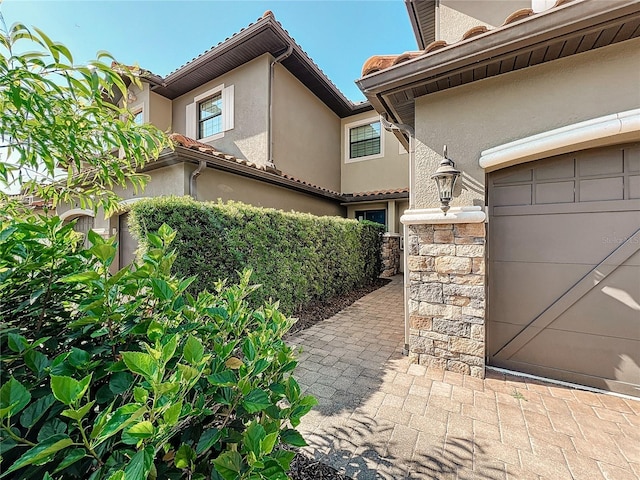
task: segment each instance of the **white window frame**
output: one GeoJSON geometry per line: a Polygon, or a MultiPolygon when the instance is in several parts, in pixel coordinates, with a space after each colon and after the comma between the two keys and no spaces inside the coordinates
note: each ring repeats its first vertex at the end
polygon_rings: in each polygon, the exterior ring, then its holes
{"type": "Polygon", "coordinates": [[[224,137],[225,132],[234,128],[234,85],[226,86],[222,84],[194,97],[193,102],[186,106],[186,136],[197,140],[204,143],[213,141],[224,137]],[[213,135],[198,139],[199,113],[198,105],[202,102],[220,93],[222,94],[222,131],[213,135]]]}
{"type": "Polygon", "coordinates": [[[380,158],[384,157],[385,141],[385,131],[379,116],[380,115],[348,123],[344,127],[344,163],[352,163],[380,158]],[[379,122],[381,127],[380,132],[380,153],[356,158],[350,158],[350,129],[377,122],[379,122]]]}

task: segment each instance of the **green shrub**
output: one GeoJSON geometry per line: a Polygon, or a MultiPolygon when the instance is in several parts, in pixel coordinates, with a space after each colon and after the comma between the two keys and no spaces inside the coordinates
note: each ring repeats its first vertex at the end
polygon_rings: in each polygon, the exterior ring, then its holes
{"type": "Polygon", "coordinates": [[[256,288],[249,285],[250,272],[242,272],[237,286],[218,282],[209,291],[193,296],[186,291],[193,279],[178,278],[170,273],[177,255],[168,249],[176,233],[166,226],[148,237],[149,248],[138,264],[110,273],[117,246],[94,233],[88,234],[93,246],[87,250],[77,249],[74,233],[57,218],[29,222],[7,221],[0,224],[0,310],[2,325],[0,332],[0,463],[1,478],[88,478],[92,480],[197,479],[284,479],[294,454],[279,445],[305,445],[295,427],[316,402],[311,396],[300,396],[300,388],[291,373],[297,364],[291,348],[281,339],[292,323],[272,303],[250,309],[245,298],[256,288]]]}
{"type": "MultiPolygon", "coordinates": [[[[197,202],[188,197],[166,197],[139,201],[134,206],[132,212],[132,229],[140,239],[148,232],[156,231],[162,224],[168,224],[177,231],[177,248],[179,255],[174,267],[180,275],[197,277],[192,286],[196,290],[208,288],[219,278],[237,279],[239,271],[246,267],[252,269],[255,282],[261,285],[260,294],[263,298],[277,298],[283,311],[290,314],[310,302],[324,299],[374,281],[380,273],[380,255],[382,226],[371,222],[361,222],[333,217],[318,217],[310,214],[288,213],[276,210],[255,207],[236,202],[223,203],[197,202]]],[[[255,294],[251,300],[259,303],[259,297],[255,294]]],[[[142,252],[148,245],[142,240],[142,252]]]]}

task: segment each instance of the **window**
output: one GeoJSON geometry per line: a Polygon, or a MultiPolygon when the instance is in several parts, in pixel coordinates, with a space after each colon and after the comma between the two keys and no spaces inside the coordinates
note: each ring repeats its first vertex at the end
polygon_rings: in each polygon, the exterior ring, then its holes
{"type": "Polygon", "coordinates": [[[198,139],[205,138],[216,134],[222,132],[222,93],[219,93],[214,96],[199,103],[198,106],[199,113],[198,124],[198,139]]]}
{"type": "Polygon", "coordinates": [[[355,211],[355,218],[360,221],[362,220],[366,220],[384,225],[386,226],[386,209],[381,209],[377,210],[373,210],[355,211]]]}
{"type": "Polygon", "coordinates": [[[186,106],[186,136],[192,138],[207,142],[215,140],[223,137],[225,132],[234,128],[234,85],[227,86],[221,85],[194,97],[194,101],[186,106]]]}
{"type": "Polygon", "coordinates": [[[142,125],[144,122],[144,117],[143,110],[141,109],[138,111],[133,113],[134,118],[133,119],[134,123],[138,125],[142,125]]]}
{"type": "Polygon", "coordinates": [[[345,163],[372,159],[382,157],[384,149],[384,136],[382,135],[381,124],[378,118],[371,118],[356,122],[345,125],[345,163]]]}

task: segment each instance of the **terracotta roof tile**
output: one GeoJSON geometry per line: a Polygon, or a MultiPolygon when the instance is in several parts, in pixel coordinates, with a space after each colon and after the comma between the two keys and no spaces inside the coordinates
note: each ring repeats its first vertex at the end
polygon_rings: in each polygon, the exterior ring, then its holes
{"type": "Polygon", "coordinates": [[[409,190],[406,186],[402,188],[394,189],[388,189],[371,191],[351,193],[349,194],[344,194],[345,197],[354,197],[352,198],[366,197],[381,196],[385,195],[408,194],[409,190]]]}
{"type": "MultiPolygon", "coordinates": [[[[456,44],[465,41],[470,40],[493,30],[481,25],[470,28],[464,33],[460,41],[450,44],[442,40],[437,40],[429,44],[424,50],[416,52],[408,52],[398,55],[375,55],[366,60],[363,66],[362,73],[363,77],[389,68],[403,62],[432,53],[436,51],[456,44]]],[[[526,8],[515,11],[508,16],[500,28],[507,26],[535,15],[537,14],[530,8],[526,8]]],[[[547,10],[553,9],[576,0],[556,0],[555,4],[547,10]]]]}
{"type": "Polygon", "coordinates": [[[169,136],[174,143],[183,147],[203,153],[237,164],[243,165],[260,170],[285,179],[328,193],[335,195],[339,195],[339,193],[300,179],[284,173],[277,169],[272,167],[255,163],[221,152],[212,146],[198,141],[180,134],[174,133],[169,136]]]}

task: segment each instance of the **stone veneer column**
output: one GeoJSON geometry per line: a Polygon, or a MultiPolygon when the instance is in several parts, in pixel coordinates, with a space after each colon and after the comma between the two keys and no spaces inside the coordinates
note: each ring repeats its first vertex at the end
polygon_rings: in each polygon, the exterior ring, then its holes
{"type": "Polygon", "coordinates": [[[400,234],[386,233],[383,236],[381,251],[382,263],[382,271],[380,275],[382,277],[390,277],[396,275],[400,270],[400,234]]]}
{"type": "MultiPolygon", "coordinates": [[[[485,226],[483,222],[473,223],[445,223],[447,218],[440,214],[436,223],[418,222],[406,222],[408,227],[409,313],[409,354],[421,364],[436,366],[448,370],[483,378],[485,363],[485,226]]],[[[484,213],[477,210],[476,218],[484,218],[484,213]]]]}

